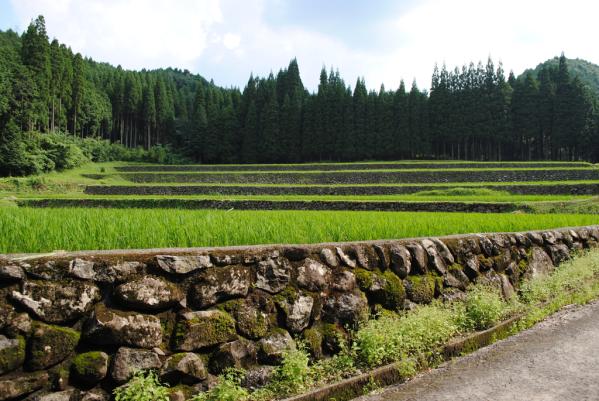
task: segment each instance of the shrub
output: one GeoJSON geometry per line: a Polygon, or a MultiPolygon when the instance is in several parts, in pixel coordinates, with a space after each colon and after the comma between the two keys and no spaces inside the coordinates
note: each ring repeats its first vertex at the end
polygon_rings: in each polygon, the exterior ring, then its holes
{"type": "Polygon", "coordinates": [[[465,315],[464,325],[466,329],[475,329],[480,330],[489,328],[498,322],[504,314],[507,308],[507,305],[500,296],[499,291],[493,288],[485,286],[474,286],[467,294],[464,311],[465,315]]]}
{"type": "Polygon", "coordinates": [[[138,371],[128,383],[124,386],[119,387],[114,390],[115,400],[118,401],[169,401],[169,392],[168,388],[159,382],[156,374],[152,370],[145,373],[142,371],[138,371]]]}
{"type": "Polygon", "coordinates": [[[242,370],[234,369],[227,369],[223,375],[219,377],[218,383],[212,388],[209,391],[201,393],[193,397],[190,401],[244,401],[248,399],[249,393],[245,389],[241,387],[241,383],[244,373],[242,370]]]}
{"type": "Polygon", "coordinates": [[[414,355],[431,354],[439,346],[460,330],[451,311],[436,304],[422,306],[402,316],[384,315],[375,320],[371,320],[355,333],[355,338],[358,356],[362,362],[371,367],[408,358],[414,355]]]}

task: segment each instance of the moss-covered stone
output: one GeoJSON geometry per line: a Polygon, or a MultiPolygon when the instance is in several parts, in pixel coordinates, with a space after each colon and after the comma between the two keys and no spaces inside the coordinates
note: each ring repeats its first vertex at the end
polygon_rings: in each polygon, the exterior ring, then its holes
{"type": "Polygon", "coordinates": [[[341,327],[335,324],[323,324],[321,328],[322,340],[322,348],[325,353],[332,355],[339,353],[346,345],[348,340],[348,335],[345,330],[341,327]]]}
{"type": "Polygon", "coordinates": [[[108,370],[109,358],[106,353],[98,351],[93,351],[89,352],[83,353],[74,357],[71,364],[71,372],[74,379],[88,385],[92,385],[102,380],[107,374],[108,370]]]}
{"type": "Polygon", "coordinates": [[[318,328],[312,328],[306,329],[303,333],[303,339],[308,351],[309,351],[313,358],[317,359],[321,359],[323,355],[322,347],[323,339],[323,335],[318,328]]]}
{"type": "Polygon", "coordinates": [[[25,349],[26,343],[24,338],[20,336],[15,339],[9,339],[4,336],[0,335],[0,375],[7,373],[16,369],[23,365],[25,358],[25,349]]]}
{"type": "Polygon", "coordinates": [[[355,269],[354,273],[355,275],[358,286],[362,291],[368,292],[373,287],[375,274],[374,272],[363,269],[355,269]]]}
{"type": "Polygon", "coordinates": [[[430,274],[425,275],[409,276],[406,281],[406,291],[409,299],[414,302],[424,304],[429,303],[433,300],[435,292],[435,277],[430,274]]]}
{"type": "Polygon", "coordinates": [[[180,315],[174,331],[173,340],[175,349],[182,351],[191,351],[227,342],[236,339],[235,322],[233,318],[226,312],[219,310],[206,310],[208,311],[187,312],[180,315]]]}
{"type": "Polygon", "coordinates": [[[43,324],[41,323],[35,323],[30,341],[27,359],[27,367],[32,370],[38,370],[47,368],[62,361],[72,353],[79,342],[80,336],[79,332],[68,328],[43,324]]]}
{"type": "Polygon", "coordinates": [[[383,306],[387,308],[387,309],[396,310],[400,309],[403,305],[406,295],[405,289],[402,280],[394,273],[389,270],[383,273],[383,277],[385,281],[384,290],[384,301],[383,306]]]}

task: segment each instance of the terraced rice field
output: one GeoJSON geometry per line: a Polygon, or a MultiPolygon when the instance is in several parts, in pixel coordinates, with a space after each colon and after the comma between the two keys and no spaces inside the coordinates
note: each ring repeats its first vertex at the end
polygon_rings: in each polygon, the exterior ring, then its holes
{"type": "Polygon", "coordinates": [[[0,212],[0,252],[46,252],[58,249],[92,249],[173,246],[205,246],[292,242],[299,243],[409,237],[471,232],[538,229],[599,223],[599,167],[585,163],[543,162],[404,162],[334,163],[291,165],[168,166],[114,163],[89,165],[76,170],[39,177],[0,180],[1,205],[0,212]]]}

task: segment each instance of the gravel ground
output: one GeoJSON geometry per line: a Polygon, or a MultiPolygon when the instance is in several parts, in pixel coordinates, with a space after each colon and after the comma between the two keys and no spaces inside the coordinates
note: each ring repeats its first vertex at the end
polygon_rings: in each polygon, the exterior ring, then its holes
{"type": "Polygon", "coordinates": [[[434,370],[422,374],[405,384],[383,389],[376,393],[353,400],[355,401],[463,401],[505,401],[509,400],[538,401],[554,400],[567,401],[599,400],[599,301],[583,306],[571,306],[566,308],[530,329],[469,355],[446,363],[434,370]]]}

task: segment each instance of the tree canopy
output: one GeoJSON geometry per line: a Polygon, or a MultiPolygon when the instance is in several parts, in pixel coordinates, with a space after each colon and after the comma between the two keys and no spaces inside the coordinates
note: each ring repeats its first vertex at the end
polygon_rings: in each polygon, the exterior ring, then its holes
{"type": "Polygon", "coordinates": [[[215,163],[339,161],[430,158],[484,160],[582,159],[598,160],[599,152],[597,97],[581,79],[580,73],[572,74],[563,54],[556,63],[547,63],[517,79],[491,60],[449,69],[445,66],[435,66],[429,92],[419,89],[415,82],[408,87],[402,81],[398,89],[368,90],[363,78],[358,79],[353,88],[344,81],[337,70],[322,68],[317,92],[311,93],[303,85],[297,60],[291,60],[288,67],[266,77],[251,76],[243,89],[219,87],[196,74],[176,69],[129,71],[74,54],[69,47],[47,37],[44,18],[40,15],[21,36],[13,31],[0,32],[0,148],[12,153],[18,147],[19,133],[33,131],[50,134],[59,133],[81,138],[100,138],[132,148],[167,145],[193,162],[215,163]]]}

